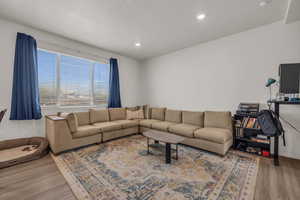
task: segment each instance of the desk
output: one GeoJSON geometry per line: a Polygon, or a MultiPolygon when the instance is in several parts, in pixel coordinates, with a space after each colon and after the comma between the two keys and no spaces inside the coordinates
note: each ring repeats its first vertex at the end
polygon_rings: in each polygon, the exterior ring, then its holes
{"type": "MultiPolygon", "coordinates": [[[[275,105],[275,113],[279,118],[280,114],[280,105],[300,105],[300,101],[282,101],[270,100],[272,101],[268,101],[268,103],[271,103],[275,105]]],[[[275,136],[274,141],[274,164],[275,166],[279,166],[278,152],[279,146],[279,136],[275,136]]],[[[284,142],[285,144],[285,141],[284,142]]]]}

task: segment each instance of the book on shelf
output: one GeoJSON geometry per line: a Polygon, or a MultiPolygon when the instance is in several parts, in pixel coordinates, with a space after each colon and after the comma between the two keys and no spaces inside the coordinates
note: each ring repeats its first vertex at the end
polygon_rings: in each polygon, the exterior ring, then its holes
{"type": "Polygon", "coordinates": [[[256,118],[244,117],[241,123],[240,124],[241,126],[239,127],[248,128],[253,128],[258,129],[258,125],[257,120],[256,118]]]}
{"type": "Polygon", "coordinates": [[[257,129],[261,129],[261,128],[258,122],[257,124],[257,129]]]}
{"type": "Polygon", "coordinates": [[[250,153],[254,153],[260,155],[261,155],[261,149],[260,148],[248,147],[247,146],[246,151],[250,153]]]}
{"type": "Polygon", "coordinates": [[[245,115],[246,114],[257,114],[259,110],[259,104],[257,103],[240,103],[238,107],[237,114],[245,115]]]}
{"type": "Polygon", "coordinates": [[[237,132],[237,136],[240,137],[244,137],[244,134],[243,129],[239,128],[237,132]]]}
{"type": "Polygon", "coordinates": [[[255,129],[259,129],[257,128],[258,122],[256,119],[253,125],[254,130],[255,129]]]}
{"type": "Polygon", "coordinates": [[[246,125],[246,128],[254,128],[254,127],[256,120],[255,118],[249,118],[249,119],[246,125]]]}
{"type": "Polygon", "coordinates": [[[268,136],[262,135],[257,135],[256,138],[264,140],[267,140],[268,138],[268,136]]]}
{"type": "Polygon", "coordinates": [[[242,127],[246,127],[249,120],[249,117],[244,117],[242,123],[242,127]]]}
{"type": "Polygon", "coordinates": [[[244,136],[243,131],[244,130],[240,127],[236,127],[236,136],[239,137],[243,137],[244,136]]]}
{"type": "Polygon", "coordinates": [[[256,138],[251,138],[252,141],[259,143],[269,144],[269,140],[256,138]]]}
{"type": "Polygon", "coordinates": [[[242,123],[241,120],[236,120],[235,125],[235,127],[241,127],[242,123]]]}
{"type": "Polygon", "coordinates": [[[237,111],[237,113],[236,111],[237,115],[246,116],[251,115],[255,115],[253,116],[257,115],[257,111],[250,112],[244,111],[237,111]]]}

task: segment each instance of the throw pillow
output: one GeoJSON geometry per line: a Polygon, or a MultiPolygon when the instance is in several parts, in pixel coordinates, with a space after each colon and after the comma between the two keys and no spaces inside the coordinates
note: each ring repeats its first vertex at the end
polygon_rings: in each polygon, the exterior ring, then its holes
{"type": "Polygon", "coordinates": [[[134,107],[126,107],[126,110],[135,111],[139,110],[140,108],[140,106],[136,106],[134,107]]]}
{"type": "Polygon", "coordinates": [[[126,112],[126,119],[130,120],[137,119],[144,119],[144,114],[143,109],[138,110],[134,111],[128,110],[126,112]]]}
{"type": "Polygon", "coordinates": [[[72,133],[77,132],[78,128],[78,121],[76,115],[73,113],[58,113],[58,116],[65,118],[70,129],[70,130],[72,133]]]}

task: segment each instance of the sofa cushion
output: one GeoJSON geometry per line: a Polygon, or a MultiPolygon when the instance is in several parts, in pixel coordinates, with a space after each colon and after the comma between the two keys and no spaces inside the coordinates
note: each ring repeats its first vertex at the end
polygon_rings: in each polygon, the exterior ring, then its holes
{"type": "Polygon", "coordinates": [[[73,138],[77,138],[86,137],[98,134],[100,134],[100,130],[99,128],[92,125],[85,125],[83,126],[79,126],[77,132],[76,132],[73,134],[73,138]]]}
{"type": "Polygon", "coordinates": [[[109,111],[110,119],[111,121],[120,120],[125,120],[126,118],[126,109],[124,108],[110,108],[109,111]]]}
{"type": "Polygon", "coordinates": [[[151,108],[151,119],[154,119],[164,121],[165,119],[165,112],[166,108],[151,108]]]}
{"type": "Polygon", "coordinates": [[[231,113],[229,112],[221,112],[207,111],[205,112],[204,123],[204,127],[210,127],[219,128],[223,128],[232,130],[232,120],[231,113]]]}
{"type": "Polygon", "coordinates": [[[141,120],[140,122],[140,126],[151,128],[152,128],[152,124],[156,122],[162,122],[160,120],[148,119],[144,119],[146,120],[141,120]]]}
{"type": "Polygon", "coordinates": [[[130,110],[126,110],[126,118],[127,120],[140,119],[144,119],[144,114],[143,109],[139,109],[139,110],[132,111],[130,110]]]}
{"type": "Polygon", "coordinates": [[[164,131],[168,131],[169,127],[176,124],[177,123],[172,122],[162,121],[158,122],[156,122],[152,124],[152,128],[155,129],[164,131]]]}
{"type": "Polygon", "coordinates": [[[59,113],[59,116],[65,118],[67,121],[70,131],[73,133],[77,132],[78,128],[78,120],[75,114],[73,113],[59,113]]]}
{"type": "Polygon", "coordinates": [[[140,108],[140,106],[135,106],[133,107],[126,107],[126,110],[133,111],[139,110],[140,108]]]}
{"type": "Polygon", "coordinates": [[[90,109],[90,119],[91,123],[104,122],[109,121],[109,116],[108,109],[104,109],[100,110],[90,109]]]}
{"type": "Polygon", "coordinates": [[[90,116],[89,112],[78,112],[74,113],[76,116],[78,121],[78,125],[81,126],[86,125],[90,125],[90,116]]]}
{"type": "Polygon", "coordinates": [[[182,119],[182,111],[176,110],[171,110],[167,109],[165,112],[165,121],[167,121],[177,123],[181,123],[182,119]]]}
{"type": "Polygon", "coordinates": [[[213,142],[221,144],[223,144],[232,138],[232,133],[229,129],[215,128],[203,128],[196,130],[194,133],[195,138],[197,138],[213,142]]]}
{"type": "Polygon", "coordinates": [[[194,132],[201,127],[193,125],[187,124],[175,124],[177,125],[173,125],[169,127],[169,132],[170,132],[180,135],[188,137],[194,137],[194,132]]]}
{"type": "Polygon", "coordinates": [[[113,131],[118,130],[122,129],[122,128],[121,124],[119,124],[112,122],[103,122],[99,123],[95,123],[92,125],[100,129],[102,131],[100,132],[113,131]]]}
{"type": "Polygon", "coordinates": [[[201,127],[204,127],[204,113],[202,112],[187,111],[183,111],[182,114],[182,122],[185,124],[189,124],[201,127]]]}
{"type": "Polygon", "coordinates": [[[137,120],[118,120],[113,122],[122,126],[122,128],[126,128],[137,127],[139,125],[139,121],[137,120]]]}

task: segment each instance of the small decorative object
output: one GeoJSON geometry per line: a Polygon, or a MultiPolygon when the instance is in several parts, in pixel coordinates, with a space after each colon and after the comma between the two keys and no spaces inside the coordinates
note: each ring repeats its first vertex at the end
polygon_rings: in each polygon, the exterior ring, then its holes
{"type": "Polygon", "coordinates": [[[284,101],[289,101],[289,97],[284,97],[284,101]]]}
{"type": "Polygon", "coordinates": [[[266,87],[272,86],[271,85],[277,82],[276,81],[276,80],[272,78],[270,78],[267,80],[266,87]]]}
{"type": "Polygon", "coordinates": [[[274,80],[276,79],[271,78],[270,77],[267,81],[265,86],[269,88],[270,94],[270,99],[269,99],[271,102],[272,98],[272,87],[271,86],[278,81],[274,80]]]}
{"type": "Polygon", "coordinates": [[[2,110],[0,113],[0,122],[1,122],[7,110],[5,109],[6,110],[2,110]]]}
{"type": "Polygon", "coordinates": [[[263,150],[262,153],[263,156],[266,157],[270,157],[270,152],[265,150],[263,150]]]}

